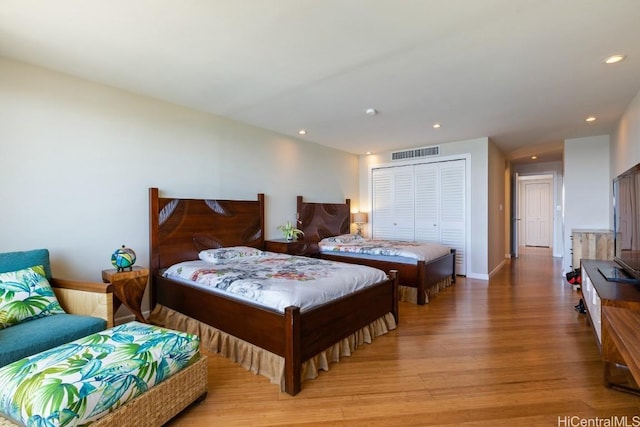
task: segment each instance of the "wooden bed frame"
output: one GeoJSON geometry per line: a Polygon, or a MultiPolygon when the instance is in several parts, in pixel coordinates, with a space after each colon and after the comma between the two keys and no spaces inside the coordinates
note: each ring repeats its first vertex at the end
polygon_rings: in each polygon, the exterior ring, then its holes
{"type": "MultiPolygon", "coordinates": [[[[366,265],[381,269],[385,271],[396,270],[399,275],[400,285],[417,289],[417,304],[422,305],[426,304],[426,291],[444,279],[451,277],[452,284],[456,281],[455,264],[456,250],[452,248],[449,254],[427,262],[419,261],[413,264],[409,264],[355,257],[336,254],[319,253],[319,258],[331,260],[366,265]]],[[[304,239],[314,244],[327,237],[350,233],[350,220],[351,216],[350,199],[346,199],[345,203],[323,203],[303,202],[303,196],[297,196],[297,208],[298,226],[304,233],[304,239]]]]}
{"type": "Polygon", "coordinates": [[[150,216],[150,286],[152,306],[160,304],[284,358],[284,392],[295,396],[301,389],[301,364],[388,313],[398,319],[398,282],[395,270],[391,271],[387,280],[314,309],[302,312],[298,307],[290,306],[282,313],[209,292],[162,277],[161,270],[179,262],[198,259],[198,254],[201,249],[235,246],[249,246],[262,249],[264,245],[264,195],[259,193],[257,201],[160,198],[158,188],[149,188],[150,216]]]}

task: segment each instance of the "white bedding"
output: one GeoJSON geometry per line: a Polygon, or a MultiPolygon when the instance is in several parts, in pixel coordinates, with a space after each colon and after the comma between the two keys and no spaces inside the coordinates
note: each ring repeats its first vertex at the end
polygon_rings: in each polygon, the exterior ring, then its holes
{"type": "Polygon", "coordinates": [[[288,306],[298,306],[303,311],[387,279],[386,273],[382,270],[360,265],[335,262],[311,258],[264,252],[260,256],[240,257],[214,263],[201,260],[182,262],[167,269],[163,275],[166,277],[188,282],[215,292],[221,292],[281,312],[288,306]]]}
{"type": "Polygon", "coordinates": [[[357,255],[386,256],[403,257],[422,261],[428,261],[450,254],[450,248],[444,245],[438,243],[384,240],[378,240],[362,238],[356,235],[343,235],[323,239],[319,243],[320,251],[325,253],[348,254],[353,256],[357,255]]]}

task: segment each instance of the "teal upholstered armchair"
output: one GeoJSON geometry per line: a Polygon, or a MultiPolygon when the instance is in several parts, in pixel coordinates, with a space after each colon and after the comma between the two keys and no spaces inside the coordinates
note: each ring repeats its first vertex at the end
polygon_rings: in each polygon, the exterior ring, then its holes
{"type": "MultiPolygon", "coordinates": [[[[4,279],[0,285],[0,304],[5,303],[5,309],[0,308],[0,367],[22,358],[113,326],[113,299],[112,284],[64,280],[52,278],[48,249],[38,249],[28,251],[0,253],[0,277],[4,279]],[[25,277],[18,273],[27,272],[39,282],[44,283],[44,291],[39,288],[24,301],[15,301],[7,307],[7,300],[15,296],[21,291],[18,277],[25,277]],[[25,320],[7,314],[9,306],[17,307],[24,314],[25,320]],[[34,308],[46,312],[31,315],[34,308]],[[52,288],[56,296],[50,295],[52,288]],[[45,281],[40,273],[44,273],[45,281]],[[56,299],[59,305],[55,304],[56,299]]],[[[38,287],[38,283],[27,283],[23,289],[38,287]]]]}

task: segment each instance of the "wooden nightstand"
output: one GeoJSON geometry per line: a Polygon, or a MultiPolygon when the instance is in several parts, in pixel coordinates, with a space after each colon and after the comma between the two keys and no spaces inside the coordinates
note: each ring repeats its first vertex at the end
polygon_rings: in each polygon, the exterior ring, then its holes
{"type": "Polygon", "coordinates": [[[289,241],[285,239],[272,239],[270,240],[265,240],[265,249],[268,251],[287,254],[291,255],[312,256],[318,253],[318,246],[316,242],[311,242],[302,240],[296,241],[289,241]]]}
{"type": "Polygon", "coordinates": [[[114,316],[121,304],[124,304],[135,316],[138,321],[148,323],[141,312],[141,306],[142,300],[149,276],[149,270],[142,267],[134,266],[132,270],[119,272],[115,269],[102,270],[102,276],[103,282],[113,284],[113,289],[114,299],[113,310],[114,316]]]}

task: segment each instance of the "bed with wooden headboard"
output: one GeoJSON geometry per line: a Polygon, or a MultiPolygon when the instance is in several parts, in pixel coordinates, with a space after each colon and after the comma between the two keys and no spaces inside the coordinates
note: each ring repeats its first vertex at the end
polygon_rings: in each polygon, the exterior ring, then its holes
{"type": "MultiPolygon", "coordinates": [[[[323,252],[318,248],[318,256],[323,259],[367,265],[387,271],[391,269],[398,271],[400,284],[399,288],[400,300],[411,301],[421,305],[428,302],[428,298],[454,283],[456,278],[455,269],[455,249],[451,248],[447,254],[428,260],[401,260],[395,259],[391,261],[354,254],[345,254],[337,252],[323,252]]],[[[298,226],[304,233],[304,240],[308,241],[310,245],[316,245],[321,240],[329,237],[350,234],[351,216],[350,199],[346,199],[345,203],[327,203],[307,202],[303,200],[303,196],[297,196],[297,208],[298,226]]]]}
{"type": "Polygon", "coordinates": [[[245,246],[262,249],[264,244],[264,195],[259,194],[257,200],[224,200],[169,198],[159,197],[158,188],[149,188],[150,219],[150,243],[151,297],[153,310],[150,321],[172,328],[198,334],[207,349],[230,358],[250,370],[268,377],[273,382],[280,383],[282,390],[291,395],[298,394],[304,379],[314,378],[316,367],[327,370],[324,362],[336,360],[340,355],[336,349],[350,341],[352,348],[394,328],[398,311],[398,284],[395,272],[389,272],[387,279],[316,308],[301,311],[299,307],[289,306],[281,312],[211,292],[164,277],[162,273],[167,267],[184,261],[197,260],[200,251],[204,249],[245,246]]]}

